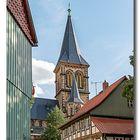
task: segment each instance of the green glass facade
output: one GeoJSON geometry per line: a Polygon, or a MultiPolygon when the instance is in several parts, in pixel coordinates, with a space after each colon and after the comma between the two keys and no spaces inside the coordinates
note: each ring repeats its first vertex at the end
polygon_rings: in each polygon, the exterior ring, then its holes
{"type": "Polygon", "coordinates": [[[7,20],[6,24],[7,40],[7,69],[7,99],[6,104],[7,102],[7,140],[30,140],[30,101],[32,90],[32,47],[25,35],[19,27],[18,25],[10,13],[7,10],[7,20]]]}

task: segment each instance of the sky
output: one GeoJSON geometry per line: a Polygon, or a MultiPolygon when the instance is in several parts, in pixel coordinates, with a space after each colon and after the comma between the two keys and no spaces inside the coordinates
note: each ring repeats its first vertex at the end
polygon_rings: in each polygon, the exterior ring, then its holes
{"type": "Polygon", "coordinates": [[[94,82],[100,82],[97,85],[97,91],[102,90],[102,82],[105,80],[111,84],[123,76],[133,75],[133,68],[129,62],[129,56],[132,55],[133,47],[133,0],[88,0],[84,1],[78,0],[39,0],[37,1],[33,0],[29,0],[29,3],[36,32],[38,40],[38,47],[33,47],[32,58],[32,77],[34,85],[36,90],[35,97],[48,98],[54,98],[55,94],[55,82],[54,84],[55,76],[53,71],[58,60],[64,35],[66,24],[68,12],[67,12],[69,1],[71,4],[71,13],[73,26],[75,31],[81,53],[85,60],[90,64],[89,71],[89,84],[90,98],[96,95],[94,82]]]}

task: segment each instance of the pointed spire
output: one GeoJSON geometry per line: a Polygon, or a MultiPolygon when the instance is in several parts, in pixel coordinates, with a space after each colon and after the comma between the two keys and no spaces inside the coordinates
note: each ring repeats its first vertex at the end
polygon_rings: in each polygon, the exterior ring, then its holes
{"type": "Polygon", "coordinates": [[[83,104],[83,101],[81,100],[77,86],[77,82],[76,81],[74,73],[73,75],[73,79],[72,84],[71,91],[70,95],[68,99],[68,102],[80,103],[83,104]]]}
{"type": "Polygon", "coordinates": [[[70,1],[68,7],[68,8],[67,12],[68,10],[68,15],[70,16],[71,9],[70,8],[70,1]]]}
{"type": "Polygon", "coordinates": [[[68,15],[66,27],[63,41],[60,55],[58,61],[57,65],[60,61],[71,63],[74,64],[81,64],[89,66],[89,65],[81,55],[79,49],[78,51],[78,46],[75,35],[72,24],[70,13],[71,9],[70,11],[70,5],[69,3],[68,15]]]}

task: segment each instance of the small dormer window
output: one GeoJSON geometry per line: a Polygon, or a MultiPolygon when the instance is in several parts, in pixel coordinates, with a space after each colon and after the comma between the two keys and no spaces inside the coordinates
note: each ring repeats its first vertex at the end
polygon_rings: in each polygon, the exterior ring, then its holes
{"type": "Polygon", "coordinates": [[[132,108],[133,106],[133,101],[132,100],[128,100],[128,107],[132,108]]]}

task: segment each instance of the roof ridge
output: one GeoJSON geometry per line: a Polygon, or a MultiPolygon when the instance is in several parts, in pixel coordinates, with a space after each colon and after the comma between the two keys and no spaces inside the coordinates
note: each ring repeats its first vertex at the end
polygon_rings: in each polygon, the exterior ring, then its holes
{"type": "Polygon", "coordinates": [[[134,132],[134,120],[120,119],[115,119],[109,118],[99,117],[101,118],[97,117],[92,117],[91,120],[102,133],[115,134],[125,134],[125,135],[127,134],[132,135],[134,132]],[[114,126],[115,124],[115,128],[114,126]]]}
{"type": "MultiPolygon", "coordinates": [[[[107,88],[111,88],[113,85],[117,84],[117,85],[127,78],[128,77],[124,76],[122,77],[113,83],[109,86],[103,91],[103,90],[99,92],[99,94],[98,94],[89,100],[89,101],[96,97],[96,96],[100,96],[98,95],[103,94],[109,89],[107,88]]],[[[116,85],[116,87],[117,87],[117,86],[116,85]]]]}
{"type": "MultiPolygon", "coordinates": [[[[102,94],[106,94],[107,90],[111,89],[112,86],[116,86],[108,93],[109,96],[111,92],[116,89],[119,84],[124,80],[125,80],[126,76],[124,76],[122,77],[113,83],[108,87],[107,87],[105,91],[103,91],[99,94],[95,96],[86,103],[83,107],[89,102],[94,99],[98,96],[100,96],[102,94]]],[[[108,97],[107,95],[105,99],[108,97]]],[[[104,101],[103,99],[102,101],[104,101]]],[[[81,107],[81,109],[82,109],[82,108],[81,107]]],[[[79,111],[80,111],[80,110],[79,109],[79,111]]]]}
{"type": "Polygon", "coordinates": [[[92,116],[92,118],[97,119],[112,120],[120,120],[133,121],[133,119],[131,118],[116,118],[115,116],[115,118],[103,116],[104,117],[100,116],[92,116]]]}
{"type": "Polygon", "coordinates": [[[58,101],[55,99],[45,98],[37,97],[33,97],[36,99],[49,100],[53,100],[56,101],[54,100],[58,101]]]}
{"type": "Polygon", "coordinates": [[[78,43],[76,35],[73,24],[72,25],[72,21],[71,23],[73,28],[72,30],[73,32],[75,42],[76,48],[76,52],[80,62],[82,65],[81,54],[80,49],[78,43]]]}
{"type": "Polygon", "coordinates": [[[22,31],[25,35],[26,37],[29,41],[32,46],[37,46],[38,42],[36,33],[32,17],[30,8],[28,0],[22,0],[24,1],[19,0],[18,2],[10,0],[8,0],[6,5],[8,10],[10,13],[14,18],[16,22],[22,31]],[[20,14],[17,14],[17,10],[21,11],[19,12],[18,13],[20,14]]]}
{"type": "MultiPolygon", "coordinates": [[[[84,105],[71,119],[66,123],[68,123],[74,120],[75,119],[79,118],[80,116],[90,111],[99,105],[111,94],[113,90],[115,90],[118,86],[120,84],[126,79],[128,78],[125,76],[124,76],[122,77],[109,86],[106,90],[101,93],[97,95],[91,99],[86,103],[84,105]],[[92,107],[91,105],[90,103],[92,103],[92,107]],[[97,101],[98,99],[98,103],[97,101]]],[[[65,125],[64,123],[63,127],[65,125]]]]}

